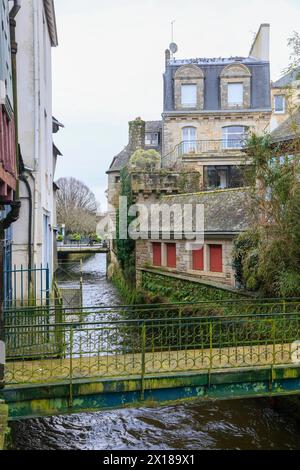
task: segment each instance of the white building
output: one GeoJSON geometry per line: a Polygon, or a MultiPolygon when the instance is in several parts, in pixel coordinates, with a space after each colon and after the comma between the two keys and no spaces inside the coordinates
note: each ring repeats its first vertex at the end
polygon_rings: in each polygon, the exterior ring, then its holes
{"type": "Polygon", "coordinates": [[[13,264],[27,266],[49,266],[50,274],[50,284],[53,270],[53,245],[56,227],[55,212],[54,177],[56,152],[53,152],[53,134],[61,125],[52,116],[52,70],[51,49],[58,45],[56,22],[54,4],[54,0],[22,0],[21,7],[18,17],[16,33],[16,40],[18,44],[17,63],[18,79],[17,83],[18,105],[18,120],[19,140],[25,178],[20,184],[21,212],[20,220],[14,225],[13,246],[13,264]]]}

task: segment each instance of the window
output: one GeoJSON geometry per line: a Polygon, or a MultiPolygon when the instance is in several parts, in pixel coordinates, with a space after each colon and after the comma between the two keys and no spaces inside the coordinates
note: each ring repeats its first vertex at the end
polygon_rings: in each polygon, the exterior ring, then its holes
{"type": "Polygon", "coordinates": [[[233,105],[242,105],[243,103],[243,84],[241,83],[228,83],[228,104],[233,105]]]}
{"type": "Polygon", "coordinates": [[[116,176],[115,179],[115,183],[120,183],[120,176],[116,176]]]}
{"type": "Polygon", "coordinates": [[[159,142],[159,134],[157,133],[146,133],[145,138],[145,145],[150,146],[158,146],[159,142]]]}
{"type": "Polygon", "coordinates": [[[184,127],[182,130],[182,141],[183,141],[182,145],[182,149],[183,153],[190,153],[190,152],[194,153],[196,149],[196,128],[194,127],[184,127]]]}
{"type": "Polygon", "coordinates": [[[284,95],[275,95],[274,98],[274,109],[275,113],[284,113],[285,111],[285,99],[284,95]]]}
{"type": "Polygon", "coordinates": [[[239,188],[245,186],[245,173],[248,167],[240,167],[232,165],[224,166],[216,166],[210,165],[208,166],[204,166],[204,185],[205,189],[226,188],[239,188]]]}
{"type": "Polygon", "coordinates": [[[247,128],[243,126],[228,126],[222,128],[222,143],[223,149],[232,148],[242,148],[244,144],[245,140],[247,136],[247,128]]]}
{"type": "Polygon", "coordinates": [[[161,266],[162,262],[161,251],[161,243],[155,242],[156,243],[152,243],[153,261],[153,266],[161,266]]]}
{"type": "Polygon", "coordinates": [[[210,271],[213,272],[223,272],[223,262],[222,245],[209,245],[210,257],[210,271]]]}
{"type": "Polygon", "coordinates": [[[174,243],[169,243],[166,245],[167,257],[167,267],[172,268],[176,268],[176,244],[174,243]]]}
{"type": "Polygon", "coordinates": [[[202,248],[200,249],[192,250],[192,269],[194,270],[198,270],[203,271],[204,269],[204,249],[202,248]]]}
{"type": "Polygon", "coordinates": [[[197,103],[197,86],[194,84],[182,84],[181,87],[181,104],[182,106],[191,107],[195,107],[197,103]]]}

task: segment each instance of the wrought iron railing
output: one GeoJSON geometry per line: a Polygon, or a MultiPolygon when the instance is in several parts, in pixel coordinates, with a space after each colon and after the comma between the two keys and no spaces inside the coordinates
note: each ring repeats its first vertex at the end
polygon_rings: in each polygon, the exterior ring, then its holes
{"type": "Polygon", "coordinates": [[[162,167],[172,167],[181,162],[183,157],[190,157],[202,155],[205,156],[212,154],[220,154],[240,151],[245,147],[246,141],[245,139],[224,139],[220,140],[206,140],[184,141],[180,142],[171,152],[166,155],[162,157],[162,167]]]}
{"type": "Polygon", "coordinates": [[[257,314],[240,314],[224,316],[198,316],[203,304],[193,305],[195,317],[187,306],[179,305],[176,311],[178,316],[166,317],[170,310],[160,310],[160,317],[155,317],[152,310],[151,317],[140,319],[130,319],[126,307],[111,307],[112,311],[99,308],[103,318],[96,319],[97,312],[93,312],[94,318],[88,315],[83,322],[78,320],[78,312],[64,316],[62,309],[60,322],[53,316],[46,325],[39,321],[34,324],[25,323],[25,315],[12,326],[7,324],[5,328],[7,344],[18,343],[18,352],[6,365],[6,384],[52,382],[60,380],[71,381],[85,377],[117,377],[122,376],[168,374],[216,369],[269,366],[293,363],[298,345],[294,342],[300,339],[300,312],[279,313],[292,307],[292,303],[279,304],[272,301],[268,307],[276,313],[269,312],[257,314]],[[128,316],[112,319],[110,315],[117,312],[128,316]]]}

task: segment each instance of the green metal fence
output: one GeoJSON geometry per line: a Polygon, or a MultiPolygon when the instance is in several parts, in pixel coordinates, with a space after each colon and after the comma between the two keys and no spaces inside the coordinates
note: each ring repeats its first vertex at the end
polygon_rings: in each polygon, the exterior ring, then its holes
{"type": "Polygon", "coordinates": [[[3,274],[4,290],[10,292],[4,300],[5,308],[15,308],[31,304],[35,305],[42,304],[48,304],[50,297],[50,282],[49,267],[42,267],[44,266],[37,267],[36,265],[32,268],[26,268],[22,265],[18,268],[15,264],[12,269],[6,269],[3,274]],[[9,285],[9,290],[5,287],[9,285]]]}
{"type": "Polygon", "coordinates": [[[247,314],[215,317],[197,317],[181,316],[170,318],[126,319],[113,321],[108,319],[91,322],[83,322],[73,321],[43,324],[6,326],[6,338],[9,345],[12,337],[18,337],[19,353],[6,367],[6,384],[40,383],[64,381],[71,382],[76,379],[91,377],[125,377],[140,376],[142,381],[146,376],[204,371],[290,364],[297,359],[297,341],[300,337],[300,312],[251,315],[247,314]]]}

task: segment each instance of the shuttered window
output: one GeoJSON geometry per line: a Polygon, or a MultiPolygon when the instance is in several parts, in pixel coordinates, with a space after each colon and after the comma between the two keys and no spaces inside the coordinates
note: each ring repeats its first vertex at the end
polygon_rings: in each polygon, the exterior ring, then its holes
{"type": "Polygon", "coordinates": [[[210,245],[210,271],[213,272],[223,272],[223,260],[222,245],[210,245]]]}
{"type": "Polygon", "coordinates": [[[161,258],[162,260],[161,253],[161,243],[154,243],[152,244],[153,256],[153,266],[161,266],[161,258]]]}
{"type": "Polygon", "coordinates": [[[176,244],[174,243],[169,243],[166,245],[167,257],[167,267],[174,268],[176,268],[176,244]]]}
{"type": "Polygon", "coordinates": [[[192,251],[192,269],[194,270],[198,270],[203,271],[204,269],[204,251],[202,247],[201,249],[193,250],[192,251]]]}

